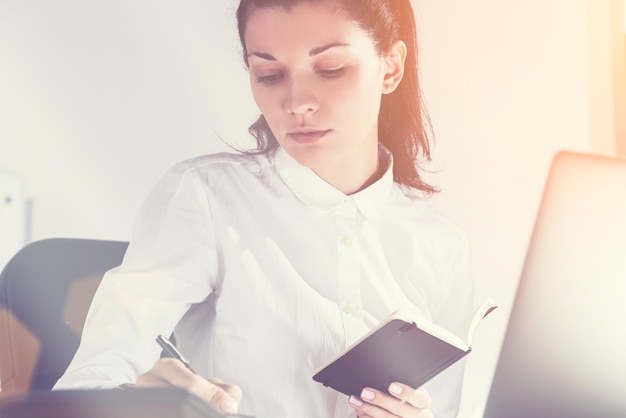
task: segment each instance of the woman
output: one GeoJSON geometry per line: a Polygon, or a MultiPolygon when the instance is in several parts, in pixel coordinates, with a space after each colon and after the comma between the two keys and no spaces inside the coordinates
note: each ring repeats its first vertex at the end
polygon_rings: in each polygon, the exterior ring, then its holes
{"type": "Polygon", "coordinates": [[[55,388],[108,387],[134,382],[139,387],[178,386],[187,388],[225,411],[265,417],[386,417],[454,416],[459,406],[462,366],[450,368],[423,388],[415,389],[396,381],[386,393],[365,387],[359,397],[348,398],[311,380],[314,371],[394,310],[404,306],[454,331],[471,314],[472,292],[465,238],[452,224],[427,205],[420,196],[435,191],[418,175],[416,160],[429,158],[429,146],[418,86],[415,25],[409,0],[241,0],[237,14],[242,45],[254,98],[263,116],[249,129],[257,139],[258,151],[241,155],[221,154],[201,157],[178,164],[168,172],[144,204],[123,264],[106,275],[92,304],[78,353],[55,388]],[[191,360],[197,375],[173,359],[158,359],[160,350],[153,339],[173,332],[179,349],[191,360]]]}

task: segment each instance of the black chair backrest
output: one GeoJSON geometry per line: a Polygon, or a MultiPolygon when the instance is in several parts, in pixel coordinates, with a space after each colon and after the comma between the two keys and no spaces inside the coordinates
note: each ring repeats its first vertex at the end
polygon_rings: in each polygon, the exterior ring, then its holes
{"type": "Polygon", "coordinates": [[[120,265],[127,248],[128,242],[83,239],[53,238],[34,242],[21,249],[8,263],[0,274],[0,386],[2,395],[37,390],[50,390],[68,366],[78,346],[86,315],[96,289],[106,271],[120,265]]]}

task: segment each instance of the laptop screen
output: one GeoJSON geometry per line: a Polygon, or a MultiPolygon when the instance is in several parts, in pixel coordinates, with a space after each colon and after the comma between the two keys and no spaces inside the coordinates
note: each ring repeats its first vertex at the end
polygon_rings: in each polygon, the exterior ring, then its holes
{"type": "Polygon", "coordinates": [[[484,418],[551,417],[626,417],[626,159],[622,159],[571,152],[560,152],[553,160],[542,199],[485,410],[484,418]]]}

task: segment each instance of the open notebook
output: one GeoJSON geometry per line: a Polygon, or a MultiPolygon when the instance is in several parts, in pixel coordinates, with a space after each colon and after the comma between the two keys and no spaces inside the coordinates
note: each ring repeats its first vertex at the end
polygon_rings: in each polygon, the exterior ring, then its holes
{"type": "Polygon", "coordinates": [[[554,159],[547,181],[505,337],[484,414],[485,418],[549,417],[588,418],[626,417],[626,160],[571,152],[561,152],[554,159]]]}

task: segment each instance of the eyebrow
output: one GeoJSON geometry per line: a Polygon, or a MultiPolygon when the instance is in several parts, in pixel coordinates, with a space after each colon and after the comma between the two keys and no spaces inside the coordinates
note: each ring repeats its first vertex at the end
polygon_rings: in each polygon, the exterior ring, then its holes
{"type": "MultiPolygon", "coordinates": [[[[329,49],[336,47],[349,46],[349,43],[334,42],[329,44],[314,48],[309,51],[309,56],[315,56],[320,54],[324,52],[329,49]]],[[[275,57],[270,54],[266,53],[253,51],[247,54],[247,57],[254,56],[267,60],[272,61],[278,61],[275,57]]]]}

